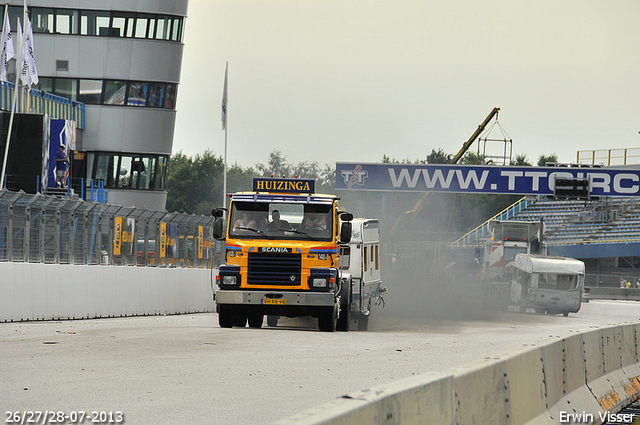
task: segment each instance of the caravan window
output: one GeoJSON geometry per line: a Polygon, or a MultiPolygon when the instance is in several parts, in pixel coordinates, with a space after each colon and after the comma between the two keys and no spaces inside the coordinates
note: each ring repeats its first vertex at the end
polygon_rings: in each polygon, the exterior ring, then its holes
{"type": "Polygon", "coordinates": [[[368,260],[367,253],[367,248],[365,245],[364,250],[364,271],[367,272],[368,270],[368,263],[367,258],[368,260]]]}
{"type": "Polygon", "coordinates": [[[577,276],[573,275],[558,275],[557,278],[557,289],[562,290],[568,290],[575,289],[577,286],[577,276]]]}
{"type": "Polygon", "coordinates": [[[350,266],[350,246],[340,247],[340,251],[339,268],[342,270],[348,270],[350,266]]]}
{"type": "Polygon", "coordinates": [[[561,275],[549,273],[543,273],[538,275],[538,281],[539,287],[545,289],[568,290],[572,290],[576,288],[578,284],[578,276],[574,275],[561,275]]]}
{"type": "Polygon", "coordinates": [[[378,245],[375,245],[375,269],[378,270],[379,270],[379,249],[378,245]]]}

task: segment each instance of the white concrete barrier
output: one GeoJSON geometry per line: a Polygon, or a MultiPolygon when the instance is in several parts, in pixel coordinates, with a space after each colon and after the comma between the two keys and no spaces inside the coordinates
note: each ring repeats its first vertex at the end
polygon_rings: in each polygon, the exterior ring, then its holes
{"type": "Polygon", "coordinates": [[[421,375],[344,397],[277,422],[278,425],[287,425],[406,424],[424,424],[549,425],[561,423],[581,423],[597,425],[612,419],[618,422],[624,418],[607,416],[618,412],[640,396],[640,370],[638,341],[640,333],[640,323],[594,330],[555,339],[538,346],[523,347],[437,374],[421,375]]]}
{"type": "Polygon", "coordinates": [[[213,294],[210,282],[216,272],[207,269],[163,268],[120,266],[88,266],[18,263],[0,263],[0,321],[7,322],[13,321],[92,318],[189,313],[214,311],[213,294]]]}

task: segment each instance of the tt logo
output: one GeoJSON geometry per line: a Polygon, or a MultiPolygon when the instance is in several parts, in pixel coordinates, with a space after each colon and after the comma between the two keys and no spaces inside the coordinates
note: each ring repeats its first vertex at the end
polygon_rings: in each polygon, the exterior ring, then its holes
{"type": "Polygon", "coordinates": [[[368,177],[368,172],[363,170],[362,165],[356,165],[355,169],[351,171],[344,170],[340,172],[343,176],[345,185],[350,189],[356,184],[360,186],[364,186],[364,179],[368,177]]]}

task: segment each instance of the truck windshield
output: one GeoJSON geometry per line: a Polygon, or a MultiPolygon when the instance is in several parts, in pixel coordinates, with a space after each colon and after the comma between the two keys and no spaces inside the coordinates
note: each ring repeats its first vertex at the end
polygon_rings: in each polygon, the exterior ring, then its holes
{"type": "Polygon", "coordinates": [[[260,239],[313,240],[328,241],[332,240],[334,224],[331,204],[307,204],[256,202],[233,202],[229,220],[229,236],[233,238],[260,239]]]}
{"type": "Polygon", "coordinates": [[[503,259],[510,262],[514,261],[517,254],[527,254],[527,248],[525,247],[519,247],[505,246],[504,249],[503,259]]]}

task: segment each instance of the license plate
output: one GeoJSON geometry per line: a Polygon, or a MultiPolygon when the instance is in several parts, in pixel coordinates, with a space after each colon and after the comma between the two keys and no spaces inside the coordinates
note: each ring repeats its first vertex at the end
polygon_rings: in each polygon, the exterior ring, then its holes
{"type": "Polygon", "coordinates": [[[286,305],[286,299],[262,299],[262,304],[267,305],[286,305]]]}

